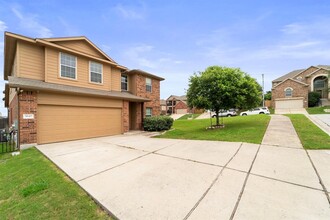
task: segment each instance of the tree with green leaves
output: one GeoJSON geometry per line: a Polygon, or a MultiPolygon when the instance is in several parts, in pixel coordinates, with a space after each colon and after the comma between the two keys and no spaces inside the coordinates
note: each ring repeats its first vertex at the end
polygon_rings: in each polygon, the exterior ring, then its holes
{"type": "Polygon", "coordinates": [[[262,96],[262,89],[255,79],[251,77],[237,68],[232,68],[217,66],[210,66],[203,72],[191,76],[189,80],[189,87],[187,91],[187,101],[189,106],[192,107],[208,109],[216,113],[216,125],[220,127],[219,118],[219,113],[221,109],[240,108],[246,109],[256,107],[261,102],[262,96]]]}
{"type": "Polygon", "coordinates": [[[271,100],[272,95],[271,91],[267,91],[265,95],[264,96],[264,100],[271,100]]]}

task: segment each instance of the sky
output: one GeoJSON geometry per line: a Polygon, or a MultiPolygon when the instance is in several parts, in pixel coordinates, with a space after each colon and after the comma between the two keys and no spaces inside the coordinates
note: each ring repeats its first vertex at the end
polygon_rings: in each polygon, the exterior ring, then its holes
{"type": "MultiPolygon", "coordinates": [[[[193,74],[204,70],[209,66],[217,65],[238,68],[250,75],[262,85],[262,74],[264,74],[264,81],[265,91],[271,90],[271,81],[293,70],[321,64],[330,65],[330,0],[324,0],[183,0],[168,0],[164,1],[156,0],[135,1],[97,0],[92,1],[84,0],[38,0],[20,1],[0,0],[0,73],[3,77],[3,51],[4,43],[3,36],[4,30],[34,38],[78,36],[86,36],[118,63],[131,69],[140,69],[165,78],[161,83],[161,98],[165,99],[171,95],[184,95],[188,87],[189,77],[193,74]]],[[[1,101],[0,108],[1,115],[6,115],[7,111],[1,101]]],[[[4,90],[5,81],[0,79],[0,90],[4,90]]]]}

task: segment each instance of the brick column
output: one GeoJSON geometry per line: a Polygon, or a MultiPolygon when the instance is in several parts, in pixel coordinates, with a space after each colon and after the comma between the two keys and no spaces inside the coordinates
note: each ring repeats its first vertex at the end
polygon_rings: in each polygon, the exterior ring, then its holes
{"type": "Polygon", "coordinates": [[[37,92],[25,91],[19,94],[19,137],[20,145],[23,144],[28,144],[37,143],[37,92]]]}
{"type": "Polygon", "coordinates": [[[129,130],[129,102],[127,101],[123,101],[122,117],[123,119],[123,132],[128,132],[129,130]]]}

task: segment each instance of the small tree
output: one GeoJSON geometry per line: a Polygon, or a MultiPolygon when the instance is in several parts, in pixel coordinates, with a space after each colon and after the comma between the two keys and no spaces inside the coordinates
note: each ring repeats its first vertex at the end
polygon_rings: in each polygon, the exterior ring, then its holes
{"type": "Polygon", "coordinates": [[[264,96],[264,100],[271,100],[272,95],[271,91],[267,91],[265,95],[264,96]]]}
{"type": "Polygon", "coordinates": [[[189,82],[189,87],[187,91],[187,100],[190,107],[204,108],[216,112],[216,125],[219,126],[219,113],[221,109],[229,109],[234,107],[243,108],[249,108],[254,107],[260,103],[262,90],[261,87],[256,80],[251,77],[237,68],[232,68],[216,66],[210,66],[203,72],[201,72],[190,77],[189,82]]]}

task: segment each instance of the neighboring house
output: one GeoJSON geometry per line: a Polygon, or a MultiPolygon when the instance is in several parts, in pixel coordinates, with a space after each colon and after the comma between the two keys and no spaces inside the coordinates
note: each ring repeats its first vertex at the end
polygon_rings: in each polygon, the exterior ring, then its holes
{"type": "Polygon", "coordinates": [[[160,81],[165,79],[140,70],[129,70],[125,67],[118,64],[89,40],[85,37],[43,38],[34,39],[12,33],[6,32],[4,42],[4,79],[9,81],[5,86],[5,105],[8,109],[9,123],[15,126],[18,131],[19,144],[40,144],[111,135],[119,134],[132,130],[141,129],[144,116],[160,115],[160,81]]]}
{"type": "Polygon", "coordinates": [[[279,78],[272,81],[272,106],[279,109],[300,108],[308,108],[308,92],[314,91],[320,93],[322,102],[328,103],[330,99],[329,82],[329,75],[330,65],[319,65],[317,66],[311,66],[306,69],[295,70],[279,78]]]}
{"type": "Polygon", "coordinates": [[[169,114],[185,114],[190,112],[190,108],[187,105],[187,98],[185,95],[181,96],[179,96],[171,95],[170,97],[166,99],[166,112],[169,114]]]}
{"type": "Polygon", "coordinates": [[[160,103],[161,115],[165,115],[166,113],[166,100],[162,99],[161,98],[160,103]]]}

